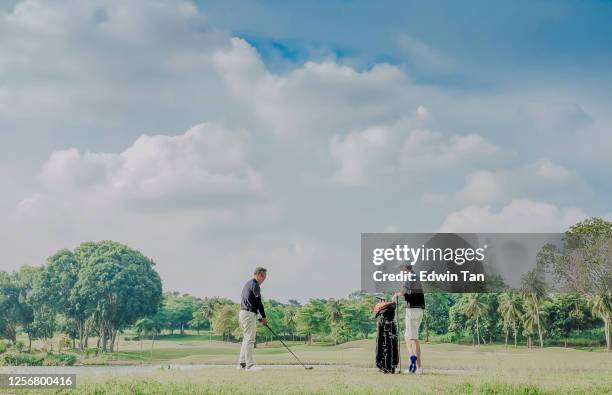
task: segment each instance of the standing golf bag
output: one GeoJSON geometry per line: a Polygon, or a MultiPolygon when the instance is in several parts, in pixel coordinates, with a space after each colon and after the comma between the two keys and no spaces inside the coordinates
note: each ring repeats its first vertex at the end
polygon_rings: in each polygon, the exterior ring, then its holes
{"type": "Polygon", "coordinates": [[[392,302],[380,302],[374,307],[374,312],[378,320],[377,326],[376,349],[376,365],[381,372],[385,373],[394,373],[399,363],[399,359],[398,328],[395,319],[396,304],[392,302]]]}

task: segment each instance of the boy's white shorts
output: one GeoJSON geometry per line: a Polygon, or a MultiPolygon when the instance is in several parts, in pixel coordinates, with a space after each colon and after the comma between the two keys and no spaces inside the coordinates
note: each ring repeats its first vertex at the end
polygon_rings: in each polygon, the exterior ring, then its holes
{"type": "Polygon", "coordinates": [[[407,308],[405,318],[405,338],[418,340],[419,336],[419,328],[422,321],[424,310],[421,308],[407,308]]]}

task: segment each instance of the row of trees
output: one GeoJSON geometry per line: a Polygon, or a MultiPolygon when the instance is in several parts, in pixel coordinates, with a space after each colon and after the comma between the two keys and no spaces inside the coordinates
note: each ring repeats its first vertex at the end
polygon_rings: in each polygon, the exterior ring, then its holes
{"type": "MultiPolygon", "coordinates": [[[[47,339],[58,333],[65,333],[75,341],[80,349],[88,347],[89,337],[96,337],[98,349],[113,351],[119,331],[132,328],[142,335],[154,336],[163,331],[184,333],[186,329],[213,331],[229,340],[239,339],[238,305],[225,298],[199,298],[186,294],[170,293],[162,294],[161,282],[152,261],[139,252],[124,245],[109,241],[84,243],[73,251],[63,250],[50,257],[45,265],[37,268],[25,266],[17,273],[0,272],[0,336],[15,342],[19,331],[26,333],[31,341],[36,338],[47,339]]],[[[514,344],[523,339],[531,347],[533,338],[543,347],[545,338],[567,340],[573,332],[591,329],[602,325],[607,348],[611,349],[610,326],[612,314],[612,223],[599,219],[591,219],[575,225],[566,232],[564,249],[546,246],[538,257],[537,267],[523,277],[521,290],[479,294],[426,293],[427,306],[423,327],[426,336],[434,334],[449,342],[471,336],[475,345],[514,337],[514,344]]],[[[376,301],[372,295],[354,293],[345,299],[312,299],[303,305],[294,300],[284,304],[271,299],[265,301],[269,324],[274,331],[290,338],[300,337],[311,343],[313,339],[340,342],[366,337],[376,329],[371,310],[376,301]]]]}
{"type": "MultiPolygon", "coordinates": [[[[275,333],[280,334],[290,339],[294,339],[298,336],[311,343],[314,337],[323,334],[337,343],[358,338],[364,338],[374,331],[375,323],[372,316],[372,307],[376,300],[373,296],[354,292],[348,299],[313,299],[303,306],[294,299],[285,304],[274,300],[264,301],[269,325],[275,333]]],[[[228,340],[235,340],[241,337],[238,321],[239,305],[228,299],[215,297],[200,299],[188,294],[166,293],[157,315],[139,321],[137,326],[156,328],[158,333],[164,330],[171,334],[177,331],[182,335],[186,329],[212,331],[228,340]]]]}
{"type": "MultiPolygon", "coordinates": [[[[504,341],[507,345],[511,337],[516,346],[520,340],[532,348],[532,339],[539,339],[542,347],[545,339],[566,344],[573,335],[599,328],[602,317],[599,305],[590,301],[581,295],[563,293],[538,297],[536,305],[532,294],[526,291],[511,291],[500,293],[468,294],[426,293],[427,308],[422,326],[423,336],[427,341],[432,335],[444,341],[464,341],[470,338],[475,345],[504,341]]],[[[371,295],[355,292],[345,299],[312,299],[303,305],[295,301],[284,304],[273,300],[265,301],[269,324],[275,332],[289,339],[299,338],[311,343],[315,340],[338,343],[367,337],[375,331],[375,321],[371,310],[377,300],[371,295]]],[[[155,336],[163,330],[169,332],[191,330],[207,330],[222,336],[224,340],[232,341],[240,339],[241,334],[237,320],[239,305],[227,299],[217,298],[199,299],[187,294],[166,293],[160,311],[152,318],[145,318],[136,323],[137,333],[155,336]]]]}

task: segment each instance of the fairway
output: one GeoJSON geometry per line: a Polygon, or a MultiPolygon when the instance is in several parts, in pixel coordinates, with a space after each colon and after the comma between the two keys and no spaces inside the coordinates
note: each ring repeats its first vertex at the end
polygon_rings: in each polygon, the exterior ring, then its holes
{"type": "MultiPolygon", "coordinates": [[[[256,361],[265,367],[264,371],[248,373],[234,369],[239,345],[214,341],[195,341],[195,337],[187,341],[169,340],[157,342],[152,364],[140,365],[139,344],[122,344],[124,351],[119,353],[112,362],[116,364],[137,363],[131,366],[91,367],[65,367],[64,371],[77,373],[79,388],[71,393],[107,394],[130,393],[171,393],[175,394],[238,393],[296,393],[458,393],[501,393],[505,394],[572,393],[612,393],[612,358],[608,353],[559,348],[533,349],[493,346],[478,347],[449,344],[423,344],[425,374],[418,376],[409,374],[387,375],[378,372],[373,365],[373,340],[354,341],[337,346],[318,346],[296,345],[292,347],[304,362],[315,365],[314,371],[306,371],[295,363],[291,356],[279,344],[259,345],[256,351],[256,361]]],[[[144,358],[150,358],[146,342],[143,346],[144,358]]]]}

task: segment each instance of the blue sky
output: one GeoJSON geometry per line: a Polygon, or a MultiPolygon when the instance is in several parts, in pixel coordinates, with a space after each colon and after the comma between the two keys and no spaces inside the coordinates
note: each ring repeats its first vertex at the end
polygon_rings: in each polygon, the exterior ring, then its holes
{"type": "Polygon", "coordinates": [[[557,232],[588,216],[612,217],[612,124],[610,87],[612,82],[611,1],[465,2],[289,2],[142,0],[121,3],[108,0],[62,1],[25,0],[4,2],[0,8],[0,195],[0,235],[7,245],[1,270],[14,270],[24,263],[39,264],[59,248],[73,248],[85,240],[114,239],[139,249],[156,261],[166,288],[196,294],[234,297],[253,266],[264,265],[270,268],[269,295],[278,299],[343,296],[359,287],[359,236],[361,232],[404,231],[557,232]]]}

